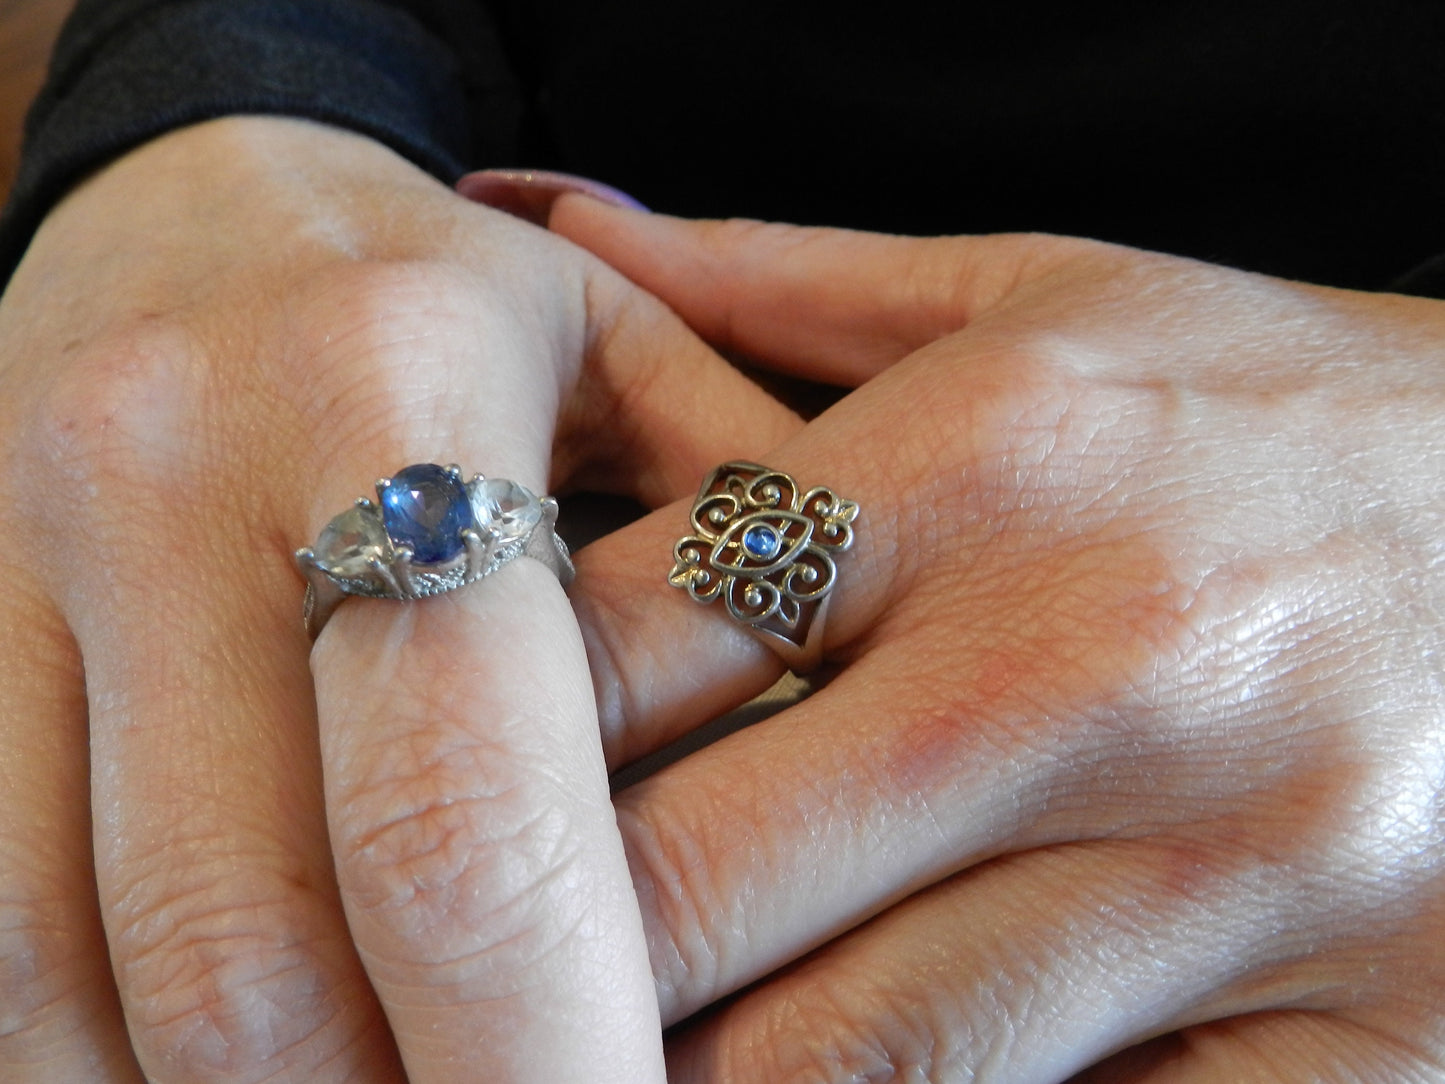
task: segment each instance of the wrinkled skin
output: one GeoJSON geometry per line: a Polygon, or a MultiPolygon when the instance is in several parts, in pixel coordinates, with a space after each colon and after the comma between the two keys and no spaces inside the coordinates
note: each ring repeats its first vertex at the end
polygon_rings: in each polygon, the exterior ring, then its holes
{"type": "MultiPolygon", "coordinates": [[[[573,246],[515,218],[469,203],[371,140],[284,119],[237,118],[184,129],[130,153],[80,186],[47,219],[0,304],[0,430],[7,571],[0,622],[0,1081],[71,1081],[661,1081],[663,1048],[643,935],[609,795],[582,641],[564,592],[540,563],[519,560],[478,586],[423,604],[347,601],[311,649],[301,625],[302,583],[290,556],[377,479],[411,462],[455,462],[535,489],[602,481],[651,504],[680,498],[714,460],[743,451],[736,439],[694,423],[692,401],[743,401],[750,386],[659,305],[573,246]]],[[[746,418],[782,439],[799,424],[790,412],[761,399],[746,418]]]]}
{"type": "MultiPolygon", "coordinates": [[[[856,389],[776,449],[756,442],[750,457],[857,500],[863,509],[826,626],[830,671],[811,699],[689,756],[616,798],[667,1022],[669,1079],[677,1082],[954,1081],[1412,1081],[1445,1079],[1445,579],[1445,303],[1314,288],[1089,242],[1043,237],[914,240],[746,223],[685,223],[566,196],[552,208],[550,227],[590,249],[669,304],[706,339],[770,369],[856,389]]],[[[574,594],[596,673],[608,759],[621,766],[769,686],[781,666],[722,612],[662,586],[672,542],[687,531],[686,499],[588,547],[574,594]]]]}

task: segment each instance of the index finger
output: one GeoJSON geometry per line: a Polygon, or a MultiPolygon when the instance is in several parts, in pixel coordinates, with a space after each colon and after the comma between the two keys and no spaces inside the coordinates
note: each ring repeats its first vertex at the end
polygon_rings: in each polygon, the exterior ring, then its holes
{"type": "Polygon", "coordinates": [[[548,228],[581,245],[666,302],[709,343],[760,361],[772,369],[844,386],[856,386],[926,344],[962,328],[1024,286],[1081,257],[1112,259],[1113,246],[1070,238],[1036,235],[918,238],[740,220],[692,221],[627,209],[579,195],[567,195],[554,203],[548,228]]]}

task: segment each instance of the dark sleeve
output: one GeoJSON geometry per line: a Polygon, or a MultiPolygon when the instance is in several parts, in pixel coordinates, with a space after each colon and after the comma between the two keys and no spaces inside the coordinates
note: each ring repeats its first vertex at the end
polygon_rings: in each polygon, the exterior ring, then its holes
{"type": "Polygon", "coordinates": [[[288,114],[328,122],[372,136],[445,181],[453,181],[471,161],[508,161],[517,112],[515,88],[482,5],[454,0],[80,0],[57,41],[48,77],[29,115],[19,173],[0,222],[0,285],[7,281],[43,216],[74,183],[103,163],[153,137],[183,125],[223,115],[246,113],[288,114]]]}

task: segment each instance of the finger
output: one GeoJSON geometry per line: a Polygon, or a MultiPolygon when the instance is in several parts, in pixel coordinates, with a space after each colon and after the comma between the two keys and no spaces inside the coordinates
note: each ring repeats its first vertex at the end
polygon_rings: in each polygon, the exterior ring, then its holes
{"type": "Polygon", "coordinates": [[[539,564],[521,559],[470,589],[414,606],[348,603],[319,639],[314,657],[335,853],[351,928],[400,1042],[410,1080],[661,1081],[660,1035],[645,946],[608,794],[581,645],[556,578],[539,564]]]}
{"type": "MultiPolygon", "coordinates": [[[[562,399],[550,477],[569,488],[625,494],[652,508],[690,492],[703,472],[715,464],[776,445],[802,427],[798,416],[717,355],[670,309],[597,260],[588,258],[581,264],[585,330],[579,371],[562,358],[562,399]]],[[[628,197],[595,183],[553,173],[489,171],[465,177],[458,187],[464,196],[531,221],[543,222],[558,191],[588,190],[594,197],[633,206],[628,197]]],[[[552,280],[543,287],[558,294],[567,292],[552,280]]],[[[557,344],[565,355],[571,344],[557,344]]],[[[539,232],[551,244],[557,239],[539,232]]]]}
{"type": "MultiPolygon", "coordinates": [[[[397,1080],[396,1055],[345,928],[325,844],[305,646],[290,605],[279,610],[258,584],[251,591],[269,605],[248,607],[234,594],[230,615],[176,616],[171,630],[133,618],[114,618],[110,628],[84,627],[91,701],[100,890],[133,1043],[154,1080],[223,1081],[287,1069],[316,1080],[397,1080]],[[259,659],[239,646],[257,643],[286,644],[290,651],[259,659]]],[[[137,614],[156,606],[172,616],[197,603],[180,592],[122,591],[114,610],[137,614]]]]}
{"type": "Polygon", "coordinates": [[[670,309],[610,269],[589,260],[586,288],[588,332],[581,374],[562,410],[552,472],[574,485],[625,493],[654,508],[694,491],[702,474],[720,462],[755,455],[784,441],[802,428],[802,419],[706,346],[670,309]]]}
{"type": "MultiPolygon", "coordinates": [[[[348,602],[327,627],[313,654],[335,858],[352,931],[412,1080],[455,1079],[483,1063],[490,1078],[660,1080],[661,1048],[649,962],[597,746],[596,719],[570,614],[555,581],[525,560],[458,596],[406,607],[348,602]],[[423,693],[405,680],[409,674],[428,675],[423,693]],[[524,597],[507,592],[517,579],[530,585],[524,597]],[[424,872],[420,885],[405,879],[408,870],[424,872]]],[[[411,428],[385,416],[349,418],[329,454],[357,465],[373,461],[382,446],[396,450],[374,473],[385,473],[408,458],[455,459],[542,489],[552,432],[538,421],[563,413],[553,474],[575,482],[595,463],[616,466],[609,483],[649,500],[695,484],[694,466],[745,439],[746,422],[764,434],[794,431],[798,421],[752,388],[693,337],[672,314],[594,262],[581,276],[586,321],[562,318],[528,335],[528,320],[494,312],[480,350],[427,331],[428,349],[470,362],[443,390],[412,383],[407,406],[428,425],[411,428]],[[645,412],[695,402],[711,426],[677,426],[674,414],[645,412]],[[570,388],[574,350],[584,358],[575,395],[570,388]],[[381,436],[366,447],[348,433],[364,430],[381,436]],[[581,342],[564,329],[586,327],[581,342]],[[619,410],[643,422],[619,423],[619,410]]],[[[312,531],[347,494],[318,484],[312,531]]],[[[415,371],[419,342],[407,339],[405,356],[382,368],[395,374],[415,371]]],[[[546,293],[565,309],[574,282],[546,279],[546,293]]],[[[384,386],[362,403],[395,401],[384,386]]],[[[327,380],[350,383],[343,364],[327,380]]],[[[393,311],[388,342],[400,338],[393,311]]]]}
{"type": "Polygon", "coordinates": [[[605,202],[642,211],[647,210],[639,201],[615,188],[592,179],[553,171],[538,170],[490,169],[467,174],[458,180],[455,187],[458,193],[474,201],[493,207],[540,226],[546,226],[553,205],[560,195],[570,192],[580,192],[605,202]]]}
{"type": "Polygon", "coordinates": [[[574,555],[578,576],[570,592],[591,667],[606,763],[612,771],[631,763],[767,690],[786,670],[777,655],[711,607],[699,607],[667,583],[673,545],[687,530],[689,500],[668,506],[603,536],[574,555]]]}
{"type": "MultiPolygon", "coordinates": [[[[1126,1045],[1209,1021],[1262,1011],[1284,1001],[1296,1009],[1329,1012],[1340,1008],[1340,972],[1299,964],[1297,945],[1278,933],[1280,916],[1272,905],[1242,901],[1241,879],[1262,887],[1271,879],[1242,856],[1232,863],[1183,838],[1086,843],[1006,857],[921,893],[677,1034],[669,1047],[669,1079],[684,1084],[732,1080],[854,1079],[881,1076],[1028,1082],[1066,1079],[1126,1045]],[[1179,870],[1189,868],[1189,887],[1181,886],[1179,870]]],[[[1317,1055],[1311,1062],[1317,1066],[1340,1063],[1317,1055]]],[[[1201,1079],[1247,1079],[1242,1074],[1201,1079]]]]}
{"type": "MultiPolygon", "coordinates": [[[[58,379],[36,421],[33,443],[56,490],[73,494],[44,525],[47,576],[83,655],[88,700],[96,876],[106,935],[133,1049],[150,1080],[209,1082],[291,1074],[317,1080],[389,1081],[401,1077],[395,1049],[346,929],[326,839],[306,638],[296,619],[296,577],[283,539],[268,533],[294,501],[295,465],[189,453],[196,427],[211,424],[209,394],[172,338],[97,345],[58,379]],[[256,495],[253,471],[277,481],[266,498],[238,508],[235,494],[256,495]],[[72,560],[80,539],[91,560],[72,560]]],[[[215,449],[244,447],[235,432],[212,434],[215,449]]]]}
{"type": "MultiPolygon", "coordinates": [[[[571,594],[592,662],[605,748],[614,767],[638,758],[769,687],[784,670],[780,658],[731,618],[723,602],[701,605],[666,584],[675,542],[692,532],[688,502],[669,506],[595,542],[577,555],[579,575],[571,594]]],[[[921,419],[907,428],[897,425],[888,390],[871,385],[854,392],[794,439],[761,457],[768,467],[788,472],[803,489],[823,484],[859,505],[852,548],[836,557],[837,575],[823,632],[825,657],[843,659],[930,554],[920,545],[904,551],[900,539],[926,537],[931,509],[904,500],[899,495],[931,492],[933,475],[954,469],[937,454],[948,443],[921,419]],[[883,459],[854,457],[853,448],[888,448],[883,459]],[[848,433],[844,462],[828,433],[848,433]]],[[[982,543],[992,528],[987,520],[963,516],[948,542],[963,549],[982,543]]],[[[982,394],[976,407],[982,429],[991,412],[1013,409],[1008,403],[993,407],[982,394]]]]}
{"type": "Polygon", "coordinates": [[[1073,1078],[1070,1084],[1207,1084],[1223,1080],[1246,1080],[1277,1084],[1316,1084],[1321,1081],[1394,1080],[1428,1079],[1439,1072],[1440,1056],[1415,1048],[1386,1031],[1351,1018],[1349,1011],[1331,1013],[1282,1010],[1253,1014],[1201,1024],[1122,1052],[1073,1078]]]}
{"type": "Polygon", "coordinates": [[[129,1082],[143,1079],[131,1049],[110,967],[95,888],[92,855],[84,683],[75,646],[58,615],[32,591],[11,580],[0,622],[0,658],[5,658],[6,680],[0,683],[0,859],[0,1080],[129,1082]]]}
{"type": "MultiPolygon", "coordinates": [[[[548,226],[610,263],[672,307],[708,341],[757,365],[835,385],[857,386],[915,350],[966,327],[974,333],[974,349],[1006,353],[1024,339],[1068,357],[1075,369],[1134,380],[1144,372],[1232,390],[1278,370],[1278,330],[1307,313],[1318,334],[1308,351],[1290,360],[1295,377],[1321,363],[1343,371],[1376,348],[1373,326],[1384,306],[1405,335],[1430,336],[1438,316],[1429,301],[1399,297],[1382,300],[1304,284],[1225,272],[1208,264],[1084,239],[1047,235],[1002,235],[917,238],[746,221],[692,221],[645,213],[579,195],[558,198],[548,226]]],[[[1407,360],[1397,370],[1407,381],[1434,380],[1434,370],[1414,368],[1407,360]]],[[[1373,387],[1384,377],[1375,369],[1367,369],[1373,387]]]]}
{"type": "Polygon", "coordinates": [[[1018,235],[923,239],[737,220],[694,222],[627,209],[575,194],[556,201],[548,227],[589,250],[674,308],[707,341],[777,369],[836,384],[854,387],[925,344],[961,328],[1017,291],[1082,256],[1107,254],[1108,247],[1066,238],[1018,235]]]}
{"type": "MultiPolygon", "coordinates": [[[[331,847],[349,928],[412,1081],[472,1079],[662,1081],[661,1037],[646,950],[602,764],[586,662],[568,602],[555,575],[539,562],[520,557],[462,590],[410,603],[348,599],[326,626],[312,653],[331,847]]],[[[554,416],[579,344],[580,321],[544,321],[545,333],[529,334],[532,311],[503,308],[486,321],[480,358],[462,340],[432,341],[432,361],[449,379],[424,381],[399,418],[388,393],[367,400],[384,404],[368,442],[343,434],[330,445],[349,470],[389,474],[409,459],[454,460],[541,492],[547,475],[554,416]]],[[[340,471],[313,485],[311,532],[349,501],[340,471]]],[[[404,357],[380,371],[400,375],[416,365],[414,341],[404,357]]],[[[572,296],[563,283],[552,296],[565,308],[572,296]]],[[[362,377],[378,370],[373,356],[362,377]]]]}
{"type": "MultiPolygon", "coordinates": [[[[859,505],[850,549],[836,557],[837,573],[822,634],[825,659],[846,664],[907,625],[894,612],[897,600],[916,591],[955,607],[950,614],[932,616],[941,627],[997,627],[1016,606],[999,591],[1032,591],[1052,575],[1100,577],[1097,569],[1065,567],[1082,556],[1063,546],[1048,512],[1072,509],[1101,483],[1070,468],[1052,474],[1038,464],[1090,463],[1096,455],[1131,455],[1126,434],[1098,430],[1087,390],[1024,354],[949,357],[959,410],[912,411],[908,405],[934,388],[939,356],[926,348],[850,394],[789,441],[761,457],[768,467],[789,473],[802,488],[823,484],[859,505]]],[[[720,601],[698,606],[685,593],[662,588],[677,541],[695,532],[687,505],[675,504],[600,540],[578,555],[580,575],[573,596],[596,676],[608,762],[618,765],[645,754],[770,685],[782,667],[720,601]]],[[[1142,545],[1119,559],[1142,579],[1121,581],[1143,610],[1164,606],[1155,589],[1171,581],[1151,549],[1142,545]]],[[[1108,516],[1113,500],[1098,500],[1099,515],[1108,516]]],[[[1096,409],[1117,411],[1104,392],[1096,409]]],[[[1108,599],[1113,588],[1102,582],[1098,598],[1108,599]]],[[[1033,637],[1027,630],[1007,628],[1007,635],[1033,637]]],[[[919,649],[937,655],[934,642],[919,649]]]]}
{"type": "MultiPolygon", "coordinates": [[[[919,665],[919,644],[902,643],[857,663],[801,704],[675,763],[615,797],[618,818],[630,857],[665,1022],[678,1020],[768,974],[909,895],[1003,850],[1021,850],[1109,832],[1154,817],[1166,823],[1199,812],[1174,786],[1168,737],[1111,745],[1110,731],[1086,729],[1066,762],[1025,703],[986,702],[1002,659],[982,668],[966,649],[942,666],[919,665]],[[949,676],[964,686],[955,702],[919,705],[916,692],[949,676]],[[1152,801],[1137,794],[1138,779],[1147,777],[1170,801],[1152,801]]],[[[1032,710],[1045,715],[1052,700],[1032,710]]]]}
{"type": "MultiPolygon", "coordinates": [[[[896,600],[849,666],[803,703],[665,768],[617,797],[665,1016],[672,1020],[745,985],[924,886],[999,853],[1198,820],[1230,840],[1240,807],[1253,812],[1238,828],[1266,833],[1270,822],[1250,800],[1282,721],[1303,717],[1310,704],[1274,687],[1253,713],[1213,726],[1198,724],[1199,689],[1162,680],[1157,660],[1168,657],[1185,675],[1210,670],[1231,638],[1201,639],[1197,596],[1186,586],[1161,591],[1157,561],[1132,537],[1114,544],[1028,555],[1029,574],[1063,589],[1025,591],[1012,579],[988,573],[982,545],[978,575],[933,580],[930,589],[896,600]],[[936,651],[940,627],[951,629],[947,652],[936,651]]],[[[1308,826],[1312,771],[1349,776],[1363,767],[1338,751],[1310,760],[1298,783],[1272,785],[1271,796],[1303,840],[1311,827],[1331,834],[1360,817],[1338,786],[1339,804],[1318,812],[1326,826],[1308,826]]],[[[1297,653],[1323,652],[1341,628],[1324,621],[1294,646],[1283,645],[1257,672],[1290,673],[1297,653]]],[[[1398,773],[1384,747],[1365,771],[1380,782],[1398,773]]],[[[1312,573],[1293,583],[1275,582],[1271,589],[1305,592],[1312,573]]],[[[1240,848],[1276,846],[1264,840],[1240,848]]]]}

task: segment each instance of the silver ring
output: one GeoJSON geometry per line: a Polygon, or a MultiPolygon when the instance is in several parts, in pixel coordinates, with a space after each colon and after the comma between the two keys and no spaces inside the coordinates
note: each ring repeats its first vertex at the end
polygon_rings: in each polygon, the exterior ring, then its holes
{"type": "Polygon", "coordinates": [[[816,667],[822,659],[824,621],[838,575],[834,555],[847,551],[854,541],[853,524],[860,506],[822,486],[803,491],[790,475],[754,463],[738,461],[716,467],[703,482],[690,514],[693,532],[677,541],[669,581],[703,605],[722,598],[731,617],[775,651],[794,672],[804,673],[816,667]]]}
{"type": "Polygon", "coordinates": [[[295,559],[308,583],[303,615],[308,633],[315,638],[346,595],[409,600],[451,591],[486,576],[523,555],[540,561],[555,573],[565,588],[576,574],[567,547],[554,531],[559,507],[554,497],[538,497],[516,482],[477,474],[466,482],[458,465],[416,464],[375,483],[376,499],[363,497],[323,528],[314,546],[296,550],[295,559]]]}

